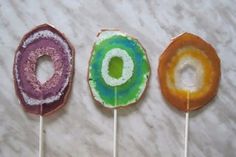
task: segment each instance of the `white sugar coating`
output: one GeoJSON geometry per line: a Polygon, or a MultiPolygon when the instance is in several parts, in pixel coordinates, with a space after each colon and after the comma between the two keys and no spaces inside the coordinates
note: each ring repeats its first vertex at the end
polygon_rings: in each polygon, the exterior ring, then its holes
{"type": "Polygon", "coordinates": [[[60,99],[60,98],[63,94],[63,92],[67,85],[69,81],[68,77],[66,80],[66,82],[65,82],[63,87],[57,95],[49,97],[50,98],[42,99],[37,99],[29,97],[26,93],[22,91],[22,94],[24,99],[26,103],[33,106],[33,105],[48,104],[56,101],[60,99]]]}
{"type": "Polygon", "coordinates": [[[106,83],[111,86],[116,86],[124,84],[127,81],[132,77],[134,68],[134,64],[132,59],[125,50],[118,48],[114,48],[107,52],[103,60],[102,65],[102,70],[101,68],[102,76],[103,78],[106,83]],[[123,65],[122,76],[119,78],[118,79],[110,76],[109,73],[109,64],[111,60],[114,57],[118,57],[122,59],[123,63],[123,65]]]}
{"type": "Polygon", "coordinates": [[[69,57],[69,62],[72,57],[70,54],[71,51],[70,50],[68,45],[60,36],[55,33],[51,32],[53,31],[46,30],[42,30],[37,32],[36,32],[28,37],[23,43],[22,47],[25,48],[26,48],[27,45],[40,38],[49,38],[53,39],[58,42],[59,42],[59,44],[63,46],[64,51],[66,52],[68,57],[69,57]]]}
{"type": "MultiPolygon", "coordinates": [[[[17,66],[15,66],[15,74],[17,83],[19,84],[20,82],[18,71],[17,66]]],[[[16,54],[15,59],[15,63],[14,64],[16,65],[20,52],[21,51],[17,51],[16,54]]]]}
{"type": "Polygon", "coordinates": [[[102,31],[99,35],[96,42],[97,45],[101,43],[102,41],[111,37],[115,35],[125,36],[127,35],[118,31],[102,31]]]}
{"type": "MultiPolygon", "coordinates": [[[[67,43],[58,35],[48,30],[42,30],[37,32],[36,32],[28,37],[23,43],[22,47],[24,48],[35,40],[39,39],[40,38],[49,38],[53,39],[61,45],[62,45],[63,49],[66,53],[68,57],[68,62],[70,63],[69,67],[70,71],[69,69],[70,72],[72,68],[72,56],[70,52],[71,52],[67,43]]],[[[57,95],[49,97],[50,98],[44,99],[36,99],[29,96],[25,93],[20,85],[20,81],[18,72],[17,67],[18,66],[15,66],[15,73],[16,79],[20,93],[22,94],[25,102],[29,105],[35,105],[48,104],[56,101],[59,100],[63,93],[69,82],[69,77],[67,77],[63,86],[57,95]]],[[[17,51],[15,61],[15,65],[17,65],[18,65],[17,60],[18,62],[18,58],[21,52],[19,51],[17,51]]]]}
{"type": "Polygon", "coordinates": [[[104,105],[109,107],[109,105],[106,105],[105,102],[104,103],[103,100],[100,96],[98,91],[94,88],[96,88],[96,83],[94,81],[90,80],[89,82],[91,87],[92,92],[95,99],[96,100],[102,103],[102,101],[104,104],[104,105]]]}
{"type": "Polygon", "coordinates": [[[186,56],[182,58],[181,58],[177,64],[174,71],[175,83],[175,85],[177,89],[188,90],[192,92],[196,91],[202,87],[203,83],[203,78],[204,70],[201,63],[196,59],[190,56],[186,56]],[[193,68],[193,69],[195,73],[194,74],[191,78],[190,84],[188,81],[188,80],[181,77],[181,73],[183,70],[187,70],[184,68],[189,68],[193,68]]]}

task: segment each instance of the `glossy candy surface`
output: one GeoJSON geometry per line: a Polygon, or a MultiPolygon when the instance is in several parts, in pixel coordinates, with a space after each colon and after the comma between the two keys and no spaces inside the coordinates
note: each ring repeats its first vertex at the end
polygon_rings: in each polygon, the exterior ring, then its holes
{"type": "Polygon", "coordinates": [[[183,111],[191,111],[199,108],[205,105],[216,95],[219,84],[220,76],[221,72],[220,67],[220,60],[216,53],[215,49],[209,44],[199,37],[195,35],[188,33],[184,33],[174,39],[160,57],[159,62],[158,72],[159,80],[162,92],[163,95],[168,102],[177,108],[183,111]],[[189,81],[182,76],[187,71],[194,73],[188,78],[192,81],[189,81]],[[187,109],[187,93],[188,91],[190,96],[189,101],[189,109],[187,109]]]}
{"type": "Polygon", "coordinates": [[[57,30],[53,27],[47,24],[44,24],[37,27],[25,35],[22,40],[16,51],[13,70],[15,87],[16,92],[18,97],[26,112],[43,115],[48,114],[62,107],[65,103],[67,98],[70,91],[73,75],[73,71],[74,65],[73,61],[74,49],[64,35],[57,30]],[[54,73],[50,79],[43,83],[38,80],[36,75],[36,71],[38,59],[43,56],[47,56],[50,57],[53,63],[54,73]]]}
{"type": "Polygon", "coordinates": [[[148,60],[144,49],[138,41],[138,40],[118,31],[111,31],[105,30],[98,34],[97,42],[95,43],[93,48],[92,53],[89,64],[88,75],[88,79],[91,91],[93,96],[95,100],[104,106],[109,108],[113,108],[124,107],[134,103],[138,101],[142,95],[146,87],[149,77],[150,73],[150,69],[148,60]]]}

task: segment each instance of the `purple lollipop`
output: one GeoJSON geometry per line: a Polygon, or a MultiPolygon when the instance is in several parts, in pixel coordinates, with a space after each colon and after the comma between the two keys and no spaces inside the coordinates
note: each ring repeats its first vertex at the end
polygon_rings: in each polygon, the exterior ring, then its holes
{"type": "Polygon", "coordinates": [[[15,90],[21,104],[26,112],[35,114],[40,115],[40,139],[39,156],[42,156],[42,144],[43,116],[54,112],[65,105],[66,101],[71,90],[71,86],[73,77],[74,65],[74,48],[62,33],[57,30],[53,27],[47,24],[42,25],[38,26],[24,36],[19,45],[16,51],[15,56],[13,70],[15,90]],[[47,56],[51,58],[53,65],[54,69],[54,73],[50,79],[43,83],[38,80],[36,75],[36,71],[38,59],[43,56],[47,56]]]}

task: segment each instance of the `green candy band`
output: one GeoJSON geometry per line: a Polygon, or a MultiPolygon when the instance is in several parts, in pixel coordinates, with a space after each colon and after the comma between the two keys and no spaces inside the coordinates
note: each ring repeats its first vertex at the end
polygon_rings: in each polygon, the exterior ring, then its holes
{"type": "Polygon", "coordinates": [[[90,60],[89,67],[88,76],[88,80],[93,97],[97,101],[106,107],[111,108],[125,107],[138,101],[142,95],[146,87],[149,78],[150,72],[150,68],[148,60],[144,49],[138,41],[138,40],[117,31],[102,31],[99,35],[97,41],[94,46],[90,60]]]}

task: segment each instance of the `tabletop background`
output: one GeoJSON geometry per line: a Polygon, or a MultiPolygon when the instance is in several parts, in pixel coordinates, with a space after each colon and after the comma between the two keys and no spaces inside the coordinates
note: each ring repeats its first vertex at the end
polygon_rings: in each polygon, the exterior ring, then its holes
{"type": "MultiPolygon", "coordinates": [[[[190,114],[189,151],[189,157],[236,157],[236,108],[235,104],[236,80],[236,1],[218,0],[203,0],[179,1],[151,0],[147,1],[143,0],[120,1],[104,0],[78,1],[74,0],[68,1],[50,1],[46,0],[38,1],[24,0],[20,1],[14,0],[0,0],[0,7],[0,129],[0,157],[29,157],[38,156],[38,139],[39,117],[30,115],[24,112],[19,104],[14,91],[12,71],[15,51],[23,35],[36,26],[43,23],[49,23],[65,34],[75,47],[75,72],[73,86],[70,98],[67,104],[63,109],[51,116],[44,118],[45,140],[45,157],[111,157],[113,142],[113,112],[96,105],[91,97],[86,79],[88,62],[93,44],[97,33],[103,28],[117,28],[138,38],[147,51],[151,66],[151,78],[144,98],[139,103],[124,110],[118,110],[118,157],[183,157],[185,117],[183,113],[168,105],[162,97],[157,79],[157,72],[158,58],[173,37],[184,32],[189,32],[199,35],[214,46],[221,60],[222,77],[217,97],[205,107],[190,114]]],[[[46,67],[51,65],[47,61],[41,69],[42,77],[51,74],[50,68],[46,67]]]]}

